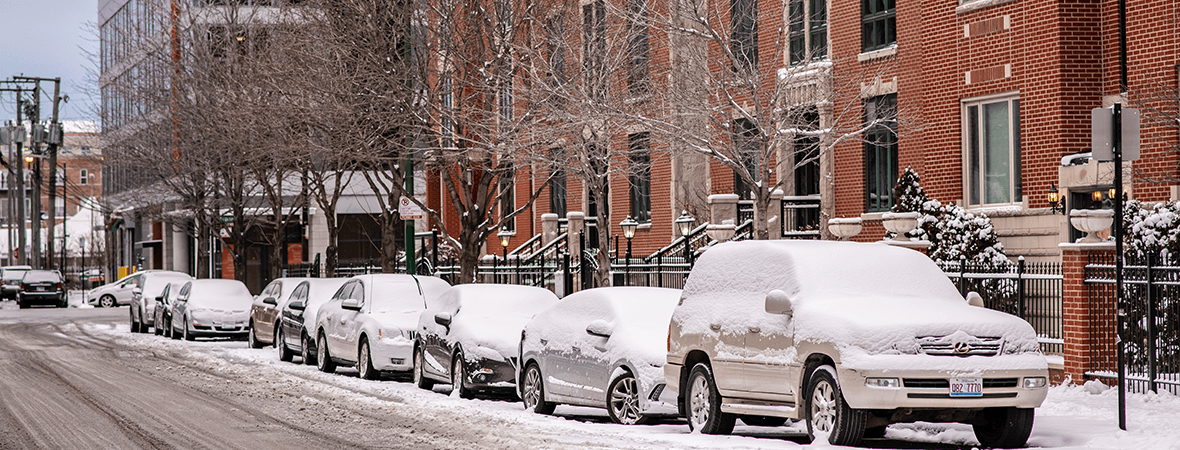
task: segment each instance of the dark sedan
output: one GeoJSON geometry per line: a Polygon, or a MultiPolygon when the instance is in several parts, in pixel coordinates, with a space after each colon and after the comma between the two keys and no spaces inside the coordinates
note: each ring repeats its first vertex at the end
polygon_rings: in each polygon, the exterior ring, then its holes
{"type": "Polygon", "coordinates": [[[291,361],[295,355],[301,355],[304,364],[314,364],[316,351],[314,341],[307,332],[305,324],[314,323],[316,313],[321,305],[329,301],[333,296],[348,280],[347,278],[334,278],[330,279],[310,279],[300,282],[292,292],[288,301],[281,311],[275,345],[282,361],[291,361]]]}
{"type": "Polygon", "coordinates": [[[49,305],[64,308],[68,306],[67,296],[63,286],[63,282],[60,272],[48,270],[30,270],[25,273],[20,283],[20,289],[17,294],[17,298],[20,308],[28,308],[34,304],[49,305]]]}

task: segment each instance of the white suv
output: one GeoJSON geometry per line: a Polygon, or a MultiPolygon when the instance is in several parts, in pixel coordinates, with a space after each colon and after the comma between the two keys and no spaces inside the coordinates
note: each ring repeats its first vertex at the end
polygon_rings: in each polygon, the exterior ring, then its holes
{"type": "Polygon", "coordinates": [[[747,241],[722,244],[708,250],[693,267],[670,325],[669,350],[664,371],[668,388],[677,393],[681,413],[689,419],[690,428],[713,434],[729,434],[737,418],[749,425],[781,425],[788,419],[806,420],[809,434],[824,433],[832,444],[855,445],[864,437],[881,437],[890,423],[922,421],[969,423],[983,447],[1024,447],[1031,430],[1035,408],[1047,397],[1047,364],[1030,325],[1017,317],[968,304],[937,265],[920,252],[881,244],[823,241],[747,241]]]}

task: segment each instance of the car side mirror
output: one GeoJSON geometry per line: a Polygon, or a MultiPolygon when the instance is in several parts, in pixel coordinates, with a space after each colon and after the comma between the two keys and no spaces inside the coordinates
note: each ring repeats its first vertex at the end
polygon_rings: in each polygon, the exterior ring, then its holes
{"type": "Polygon", "coordinates": [[[273,297],[265,297],[262,302],[265,304],[272,305],[277,305],[277,300],[273,297]]]}
{"type": "Polygon", "coordinates": [[[434,319],[436,323],[445,327],[449,327],[452,322],[452,314],[445,312],[440,312],[434,315],[434,319]]]}
{"type": "Polygon", "coordinates": [[[164,303],[165,297],[163,296],[159,296],[154,299],[158,302],[163,303],[164,303]]]}
{"type": "Polygon", "coordinates": [[[767,313],[774,314],[785,315],[789,316],[793,314],[793,305],[788,295],[784,291],[776,289],[769,292],[766,297],[765,302],[765,310],[767,313]]]}
{"type": "Polygon", "coordinates": [[[299,300],[296,300],[288,303],[288,307],[292,310],[300,311],[304,311],[306,307],[303,302],[299,300]]]}
{"type": "Polygon", "coordinates": [[[350,298],[342,300],[341,304],[341,308],[347,310],[356,311],[360,311],[360,300],[350,298]]]}
{"type": "Polygon", "coordinates": [[[979,293],[974,291],[969,291],[966,297],[966,300],[969,305],[983,308],[985,305],[983,299],[979,293]]]}
{"type": "Polygon", "coordinates": [[[589,323],[585,331],[590,335],[605,338],[609,338],[613,332],[613,325],[602,319],[598,319],[589,323]]]}

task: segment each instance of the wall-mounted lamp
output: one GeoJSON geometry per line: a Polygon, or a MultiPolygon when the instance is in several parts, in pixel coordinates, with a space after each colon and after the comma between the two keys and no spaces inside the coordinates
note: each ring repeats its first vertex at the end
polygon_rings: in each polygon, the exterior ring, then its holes
{"type": "Polygon", "coordinates": [[[1055,213],[1065,213],[1064,208],[1064,203],[1055,185],[1051,183],[1051,186],[1047,194],[1047,198],[1051,211],[1055,213]]]}
{"type": "Polygon", "coordinates": [[[1092,200],[1095,202],[1101,202],[1103,199],[1103,191],[1099,190],[1092,192],[1092,200]]]}

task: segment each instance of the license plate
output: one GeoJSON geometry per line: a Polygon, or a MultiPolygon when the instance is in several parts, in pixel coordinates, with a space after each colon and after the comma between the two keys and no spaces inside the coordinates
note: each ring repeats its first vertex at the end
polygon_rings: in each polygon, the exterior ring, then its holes
{"type": "Polygon", "coordinates": [[[952,397],[980,397],[983,395],[982,390],[982,378],[953,378],[949,380],[950,389],[949,394],[952,397]]]}

